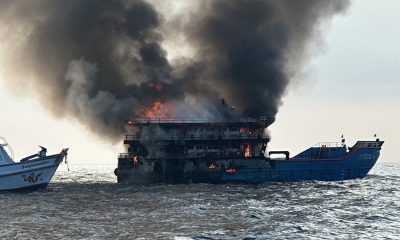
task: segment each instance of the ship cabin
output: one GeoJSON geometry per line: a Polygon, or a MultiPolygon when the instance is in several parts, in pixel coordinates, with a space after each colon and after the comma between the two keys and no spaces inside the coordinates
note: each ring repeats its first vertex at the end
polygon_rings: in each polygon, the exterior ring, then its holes
{"type": "Polygon", "coordinates": [[[257,120],[246,118],[240,118],[228,120],[211,122],[212,121],[194,120],[162,119],[136,119],[129,122],[129,127],[132,133],[125,136],[124,144],[126,148],[126,153],[119,154],[119,161],[132,161],[137,164],[140,159],[198,159],[245,158],[258,157],[262,155],[263,145],[265,150],[266,145],[269,140],[265,133],[265,129],[267,126],[266,118],[261,118],[257,120]]]}

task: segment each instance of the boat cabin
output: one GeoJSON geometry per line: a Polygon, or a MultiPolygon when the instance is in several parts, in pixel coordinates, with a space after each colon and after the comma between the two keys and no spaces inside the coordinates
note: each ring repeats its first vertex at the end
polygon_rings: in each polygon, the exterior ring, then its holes
{"type": "Polygon", "coordinates": [[[200,120],[157,119],[138,119],[130,121],[129,125],[132,134],[125,136],[124,144],[127,152],[119,156],[122,157],[132,158],[136,156],[140,158],[186,158],[241,157],[247,157],[260,156],[263,144],[268,142],[268,138],[264,132],[267,124],[265,119],[256,120],[247,118],[241,118],[215,122],[200,120]]]}

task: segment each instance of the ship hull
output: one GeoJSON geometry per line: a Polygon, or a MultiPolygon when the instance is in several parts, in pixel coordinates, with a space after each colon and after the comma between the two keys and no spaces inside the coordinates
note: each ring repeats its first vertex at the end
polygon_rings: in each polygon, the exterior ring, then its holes
{"type": "Polygon", "coordinates": [[[325,181],[336,181],[360,178],[364,178],[375,164],[380,154],[380,148],[362,148],[351,152],[340,158],[324,159],[298,159],[276,160],[269,160],[263,157],[251,158],[211,158],[189,159],[146,159],[139,166],[119,167],[116,171],[117,178],[119,183],[130,183],[144,185],[151,184],[176,183],[252,183],[275,182],[293,182],[310,180],[325,181]],[[210,163],[215,164],[216,167],[210,168],[210,163]]]}
{"type": "Polygon", "coordinates": [[[0,166],[0,191],[9,191],[32,190],[46,188],[49,183],[62,160],[62,156],[58,154],[33,160],[12,164],[0,166]]]}

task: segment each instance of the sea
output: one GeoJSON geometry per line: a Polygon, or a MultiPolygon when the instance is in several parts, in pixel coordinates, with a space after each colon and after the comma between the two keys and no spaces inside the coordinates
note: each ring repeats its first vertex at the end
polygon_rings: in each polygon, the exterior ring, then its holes
{"type": "Polygon", "coordinates": [[[144,186],[117,184],[113,171],[115,166],[89,167],[71,166],[69,172],[64,164],[59,169],[47,189],[32,192],[12,193],[0,193],[0,239],[171,239],[176,240],[249,239],[400,239],[400,164],[377,164],[366,178],[353,180],[334,182],[310,181],[290,183],[268,183],[256,185],[226,184],[219,185],[203,184],[144,186]]]}

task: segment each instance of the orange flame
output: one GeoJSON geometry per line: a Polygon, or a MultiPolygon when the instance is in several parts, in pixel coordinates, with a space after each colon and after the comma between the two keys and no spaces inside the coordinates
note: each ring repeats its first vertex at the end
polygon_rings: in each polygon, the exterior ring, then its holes
{"type": "Polygon", "coordinates": [[[246,158],[252,157],[251,156],[251,148],[249,144],[245,144],[245,149],[244,154],[246,158]]]}
{"type": "Polygon", "coordinates": [[[164,103],[163,103],[159,100],[158,100],[154,102],[150,108],[144,108],[136,114],[138,115],[145,118],[173,118],[174,113],[173,111],[172,104],[164,103]]]}
{"type": "Polygon", "coordinates": [[[159,115],[160,112],[162,107],[162,103],[160,101],[156,101],[152,106],[150,109],[146,110],[144,110],[144,116],[148,118],[153,118],[158,115],[159,115]]]}

